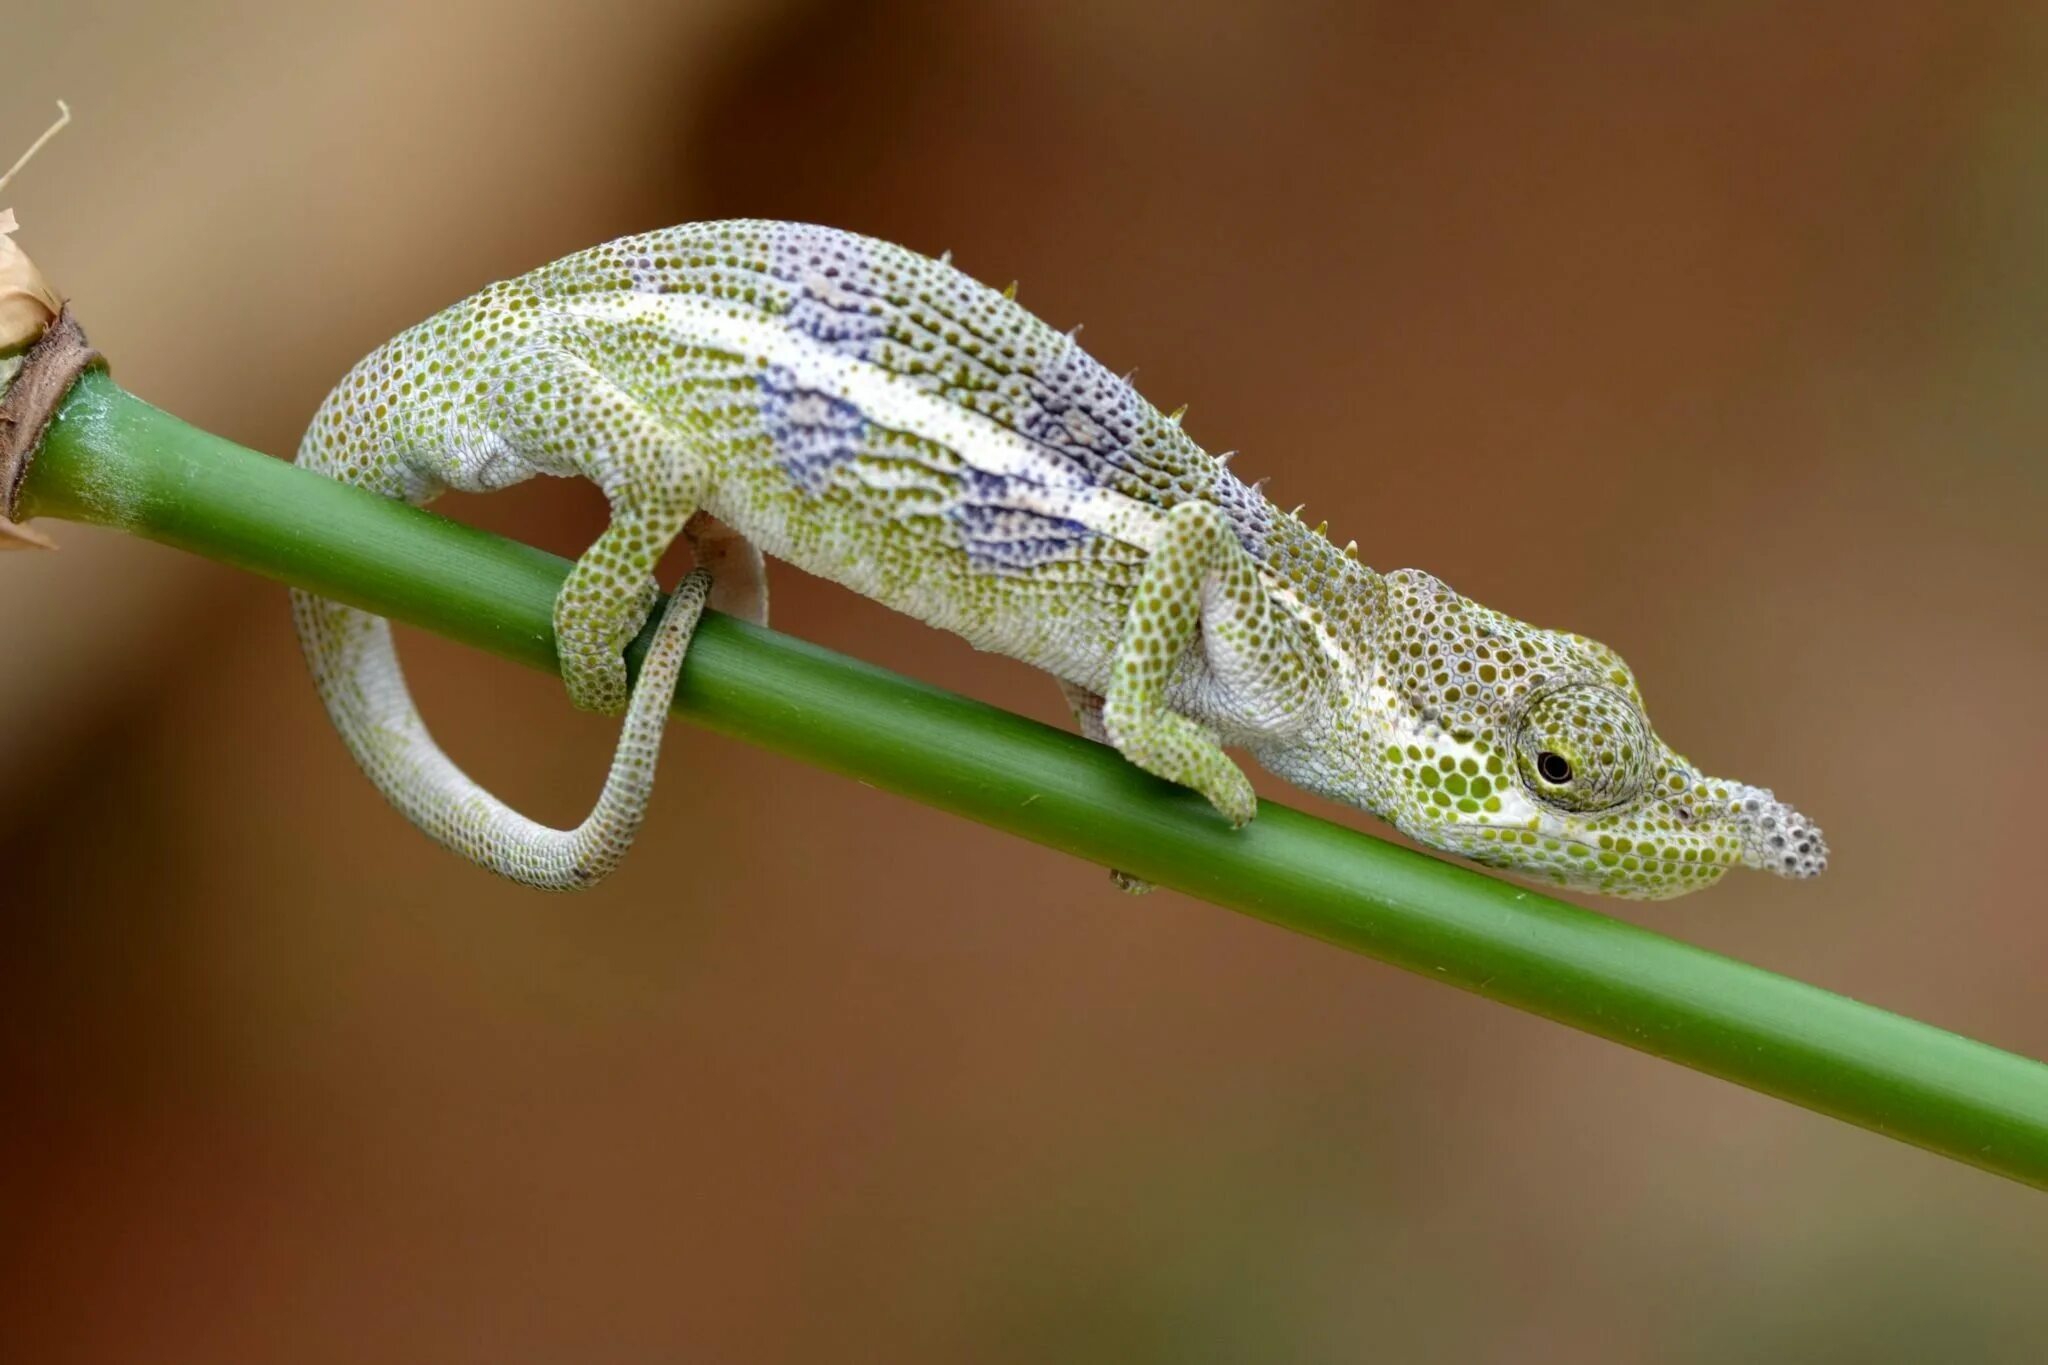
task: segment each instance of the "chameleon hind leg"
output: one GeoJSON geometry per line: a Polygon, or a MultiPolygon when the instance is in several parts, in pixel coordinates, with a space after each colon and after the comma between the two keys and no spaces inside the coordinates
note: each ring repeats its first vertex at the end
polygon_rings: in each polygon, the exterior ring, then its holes
{"type": "Polygon", "coordinates": [[[1226,754],[1214,733],[1169,706],[1169,690],[1190,649],[1199,649],[1222,698],[1255,729],[1276,735],[1295,722],[1304,699],[1299,697],[1298,639],[1272,606],[1255,565],[1219,508],[1206,502],[1186,502],[1171,508],[1141,573],[1112,662],[1100,717],[1110,741],[1130,761],[1162,778],[1200,792],[1237,828],[1255,816],[1258,802],[1248,777],[1226,754]]]}
{"type": "Polygon", "coordinates": [[[696,566],[711,571],[713,583],[709,605],[712,610],[766,627],[769,604],[764,556],[756,545],[705,512],[699,511],[685,524],[684,533],[691,546],[696,566]]]}
{"type": "MultiPolygon", "coordinates": [[[[587,886],[614,868],[637,833],[653,783],[661,731],[684,657],[701,612],[720,595],[714,568],[700,562],[672,598],[639,677],[629,685],[623,650],[638,633],[659,595],[654,569],[676,537],[685,533],[711,484],[708,470],[667,425],[627,394],[566,357],[562,372],[579,400],[578,430],[587,446],[570,454],[571,463],[603,488],[612,506],[610,523],[577,562],[557,595],[553,611],[558,660],[571,701],[579,708],[628,717],[598,806],[578,829],[587,859],[568,868],[568,886],[587,886]]],[[[745,586],[745,555],[730,545],[722,556],[745,586]]],[[[491,861],[527,856],[516,844],[491,861]]],[[[754,581],[761,608],[765,609],[756,555],[754,581]]]]}
{"type": "Polygon", "coordinates": [[[615,715],[625,712],[630,694],[623,651],[644,624],[660,592],[653,569],[688,517],[688,510],[662,506],[651,510],[623,498],[614,498],[612,521],[578,561],[555,598],[553,616],[559,665],[573,704],[581,709],[615,715]]]}

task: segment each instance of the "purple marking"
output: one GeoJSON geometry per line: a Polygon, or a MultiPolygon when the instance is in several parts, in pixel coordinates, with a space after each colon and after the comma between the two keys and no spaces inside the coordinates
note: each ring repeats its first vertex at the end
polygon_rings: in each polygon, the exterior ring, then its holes
{"type": "Polygon", "coordinates": [[[787,327],[837,352],[865,360],[875,360],[876,343],[886,337],[891,309],[876,289],[874,274],[861,239],[850,234],[811,227],[779,232],[770,254],[769,273],[789,288],[791,300],[782,320],[787,327]]]}
{"type": "MultiPolygon", "coordinates": [[[[1215,467],[1192,488],[1185,481],[1195,457],[1168,449],[1144,400],[1074,342],[1036,323],[1017,305],[992,294],[958,272],[850,233],[805,225],[785,225],[772,238],[767,272],[790,290],[785,325],[837,353],[881,366],[936,395],[949,398],[964,371],[976,384],[1003,391],[1004,423],[1043,453],[1050,464],[1093,486],[1119,488],[1164,507],[1193,495],[1221,506],[1248,553],[1261,558],[1271,527],[1269,506],[1226,469],[1215,467]],[[1007,358],[996,360],[994,343],[978,358],[960,349],[945,351],[942,361],[891,332],[927,335],[948,326],[1004,345],[1007,358]],[[911,361],[925,367],[911,375],[911,361]]],[[[1049,524],[1044,534],[1023,535],[1008,522],[988,530],[989,544],[1005,547],[997,558],[1052,557],[1075,544],[1073,523],[1035,513],[1015,514],[1049,524]]]]}
{"type": "Polygon", "coordinates": [[[948,513],[972,568],[982,573],[1021,573],[1049,561],[1072,556],[1094,533],[1079,521],[1017,506],[1015,502],[1030,485],[1009,476],[971,469],[965,472],[960,495],[948,513]]]}
{"type": "Polygon", "coordinates": [[[864,414],[856,404],[825,391],[803,387],[789,366],[771,366],[759,379],[762,424],[772,443],[778,462],[794,483],[808,494],[823,492],[835,467],[857,456],[869,425],[864,414]]]}

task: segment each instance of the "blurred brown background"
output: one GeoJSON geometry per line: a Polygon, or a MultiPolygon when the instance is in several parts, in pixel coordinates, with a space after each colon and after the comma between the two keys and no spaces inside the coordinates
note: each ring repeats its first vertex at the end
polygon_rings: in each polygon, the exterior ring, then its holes
{"type": "MultiPolygon", "coordinates": [[[[61,554],[0,560],[0,1359],[11,1361],[2037,1361],[2048,1357],[2048,1201],[2018,1187],[1168,893],[1132,902],[1090,867],[682,727],[647,834],[620,877],[573,904],[505,887],[428,845],[356,775],[304,679],[279,588],[133,541],[60,525],[61,554]]],[[[11,192],[32,251],[135,392],[252,446],[286,455],[328,384],[376,341],[479,285],[612,235],[692,218],[753,214],[834,222],[955,258],[1087,342],[1192,428],[1387,566],[1423,565],[1490,605],[1609,640],[1636,665],[1664,733],[1710,768],[1776,786],[1828,828],[1836,867],[1812,886],[1747,876],[1677,905],[1603,909],[2035,1056],[2048,1055],[2048,928],[2038,867],[2048,552],[2048,18],[2032,4],[1351,5],[1080,0],[1014,6],[614,0],[317,7],[203,1],[11,11],[0,148],[25,143],[64,94],[80,119],[11,192]]],[[[595,790],[613,726],[573,714],[549,681],[415,637],[407,661],[442,740],[486,782],[539,813],[574,820],[595,790]]],[[[775,583],[780,627],[1049,720],[1060,708],[1044,680],[785,570],[775,583]]],[[[553,483],[447,509],[573,554],[602,516],[594,493],[553,483]]]]}

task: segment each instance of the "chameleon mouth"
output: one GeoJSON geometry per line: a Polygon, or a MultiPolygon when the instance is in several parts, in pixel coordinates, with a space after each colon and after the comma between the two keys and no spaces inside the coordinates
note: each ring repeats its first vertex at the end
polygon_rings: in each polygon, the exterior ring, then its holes
{"type": "Polygon", "coordinates": [[[1789,878],[1804,879],[1817,876],[1827,868],[1829,850],[1821,831],[1813,821],[1788,804],[1776,799],[1769,789],[1742,786],[1730,801],[1729,811],[1740,841],[1742,865],[1789,878]]]}
{"type": "MultiPolygon", "coordinates": [[[[1591,842],[1565,834],[1545,832],[1542,837],[1547,841],[1570,846],[1582,850],[1586,857],[1575,862],[1558,865],[1559,869],[1571,874],[1571,881],[1576,885],[1596,887],[1619,869],[1600,862],[1601,850],[1591,842]]],[[[1706,858],[1695,863],[1661,854],[1637,853],[1627,855],[1647,868],[1672,871],[1712,864],[1706,858]]],[[[1457,823],[1444,827],[1454,831],[1473,833],[1498,827],[1474,823],[1457,823]]],[[[1515,846],[1503,844],[1498,847],[1511,848],[1515,846]]]]}
{"type": "MultiPolygon", "coordinates": [[[[1830,851],[1821,830],[1811,819],[1764,788],[1737,786],[1722,815],[1737,836],[1736,857],[1724,866],[1738,865],[1792,879],[1810,879],[1826,871],[1830,851]]],[[[1589,841],[1560,832],[1544,831],[1543,839],[1576,848],[1589,855],[1562,866],[1571,882],[1592,885],[1602,882],[1612,869],[1601,864],[1602,852],[1589,841]]],[[[1713,860],[1687,861],[1645,851],[1640,846],[1628,856],[1640,860],[1642,867],[1670,871],[1694,869],[1713,860]]],[[[1484,863],[1495,847],[1512,852],[1513,845],[1490,846],[1478,839],[1460,851],[1484,863]]],[[[1459,822],[1442,828],[1470,838],[1495,827],[1475,822],[1459,822]]]]}

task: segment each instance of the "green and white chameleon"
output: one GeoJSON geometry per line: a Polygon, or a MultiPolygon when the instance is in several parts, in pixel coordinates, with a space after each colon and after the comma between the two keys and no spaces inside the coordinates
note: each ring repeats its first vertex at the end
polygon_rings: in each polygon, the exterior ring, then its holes
{"type": "Polygon", "coordinates": [[[590,478],[608,496],[612,520],[566,581],[553,613],[563,676],[577,706],[627,716],[618,751],[595,810],[576,830],[557,831],[520,816],[465,776],[435,745],[408,696],[385,621],[299,593],[295,620],[330,716],[376,786],[432,837],[496,872],[542,888],[589,886],[613,868],[637,830],[652,781],[661,728],[693,626],[705,605],[765,620],[764,551],[1055,676],[1086,733],[1150,772],[1203,794],[1233,827],[1254,818],[1254,791],[1226,744],[1300,787],[1377,813],[1425,845],[1543,881],[1616,895],[1660,899],[1704,887],[1738,864],[1806,878],[1826,865],[1820,831],[1766,790],[1706,776],[1655,736],[1631,671],[1605,645],[1489,611],[1416,569],[1377,573],[1250,487],[1064,334],[946,263],[838,229],[739,220],[690,225],[617,240],[490,287],[402,334],[356,365],[319,410],[297,457],[305,468],[418,504],[447,489],[495,490],[539,474],[590,478]],[[692,538],[700,565],[672,598],[645,666],[630,691],[622,653],[657,599],[652,570],[678,534],[692,538]]]}

